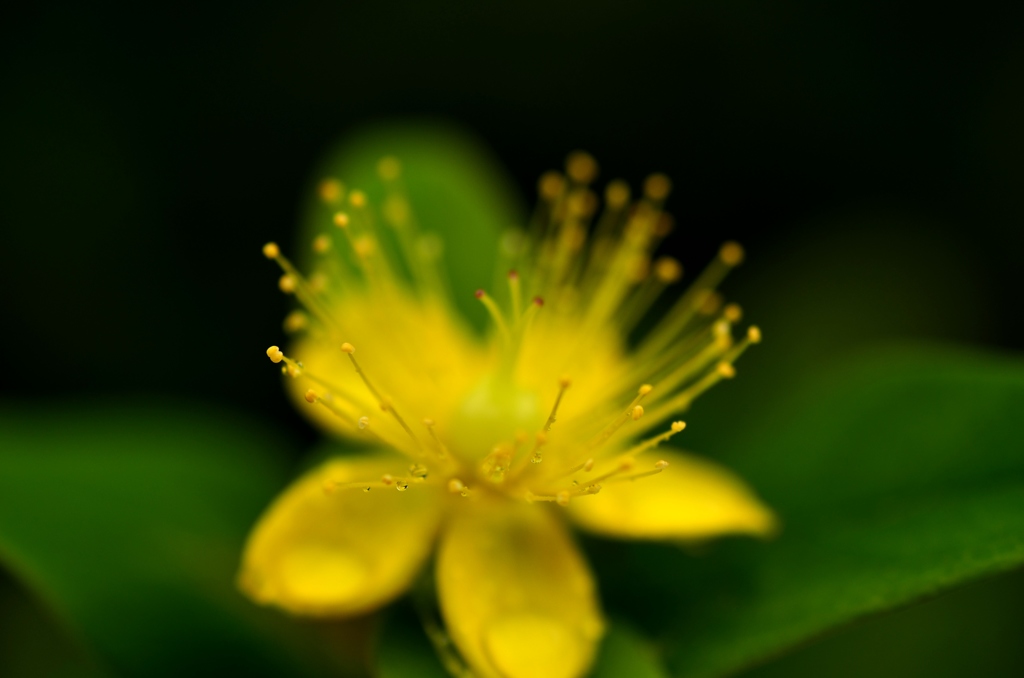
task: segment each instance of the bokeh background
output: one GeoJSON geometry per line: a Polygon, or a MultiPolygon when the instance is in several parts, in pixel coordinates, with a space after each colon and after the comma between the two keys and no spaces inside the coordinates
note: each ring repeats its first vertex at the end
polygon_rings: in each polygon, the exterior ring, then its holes
{"type": "MultiPolygon", "coordinates": [[[[337,139],[367,123],[425,118],[461,126],[493,151],[528,201],[537,176],[579,147],[597,156],[605,179],[620,175],[636,184],[653,169],[670,174],[677,188],[669,205],[679,227],[665,247],[693,271],[727,238],[743,241],[750,258],[727,288],[771,339],[744,367],[760,385],[781,390],[860,349],[891,341],[967,344],[1005,353],[1023,349],[1020,281],[1024,227],[1024,4],[1012,2],[684,2],[410,2],[381,3],[25,3],[0,22],[3,104],[0,114],[0,221],[3,225],[0,307],[7,349],[1,396],[9,405],[176,399],[221,405],[270,423],[287,443],[283,466],[303,458],[317,437],[287,401],[262,351],[276,340],[287,304],[258,249],[266,240],[293,241],[312,170],[337,139]]],[[[839,633],[750,676],[803,675],[1018,675],[1024,666],[1020,645],[1022,578],[1011,574],[839,633]]],[[[26,589],[6,575],[0,587],[0,675],[45,659],[52,671],[76,671],[73,646],[66,665],[41,648],[62,645],[60,629],[26,589]]],[[[756,408],[764,392],[735,387],[738,412],[756,408]]]]}

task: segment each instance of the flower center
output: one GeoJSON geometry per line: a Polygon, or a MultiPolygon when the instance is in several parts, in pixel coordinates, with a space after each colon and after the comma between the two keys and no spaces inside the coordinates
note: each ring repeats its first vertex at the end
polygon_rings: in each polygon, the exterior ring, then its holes
{"type": "MultiPolygon", "coordinates": [[[[461,497],[496,493],[527,501],[566,504],[616,483],[657,475],[668,465],[649,452],[685,428],[682,421],[666,424],[716,383],[735,374],[733,364],[750,345],[760,341],[760,331],[753,326],[736,342],[731,329],[742,318],[739,306],[724,303],[716,287],[744,257],[739,244],[725,243],[714,260],[654,323],[648,313],[684,272],[676,259],[652,256],[673,223],[662,207],[671,187],[665,175],[650,175],[636,201],[622,180],[608,184],[603,207],[591,186],[598,169],[591,157],[578,153],[571,155],[566,174],[546,173],[539,184],[541,201],[527,229],[503,243],[502,258],[513,268],[494,296],[480,289],[474,293],[492,321],[486,344],[464,330],[452,306],[439,262],[440,246],[419,228],[400,184],[400,166],[393,158],[382,163],[383,197],[349,190],[346,211],[336,211],[312,245],[321,262],[313,276],[305,277],[269,242],[263,253],[282,267],[281,289],[301,301],[307,313],[289,316],[285,328],[306,334],[300,346],[326,366],[309,369],[273,345],[266,353],[290,377],[312,381],[304,399],[320,406],[346,436],[364,436],[407,457],[409,468],[358,482],[324,479],[326,491],[396,489],[402,492],[421,484],[438,485],[461,497]],[[626,338],[649,326],[634,349],[626,350],[626,338]],[[367,347],[367,369],[356,355],[356,344],[367,347]],[[651,436],[651,429],[663,421],[669,428],[651,436]]],[[[346,197],[339,181],[324,182],[321,197],[335,211],[346,197]]]]}

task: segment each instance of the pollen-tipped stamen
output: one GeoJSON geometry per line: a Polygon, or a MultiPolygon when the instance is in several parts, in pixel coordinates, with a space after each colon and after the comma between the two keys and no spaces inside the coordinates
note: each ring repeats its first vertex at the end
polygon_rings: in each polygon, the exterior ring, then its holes
{"type": "Polygon", "coordinates": [[[324,308],[306,280],[288,259],[281,254],[280,249],[274,242],[266,244],[263,248],[263,254],[269,259],[275,261],[284,273],[282,280],[282,290],[294,294],[305,307],[324,325],[336,331],[340,330],[336,321],[328,310],[324,308]],[[286,278],[291,289],[287,289],[283,282],[286,278]]]}
{"type": "Polygon", "coordinates": [[[422,451],[422,445],[417,437],[389,400],[383,397],[369,379],[354,356],[355,348],[351,343],[346,342],[341,347],[342,351],[347,354],[356,372],[362,380],[370,392],[377,400],[382,411],[389,412],[406,432],[413,441],[417,448],[422,451]]]}
{"type": "Polygon", "coordinates": [[[592,450],[597,448],[604,444],[616,431],[630,419],[637,420],[644,415],[644,411],[640,403],[654,388],[648,384],[644,384],[638,389],[638,394],[626,410],[615,419],[599,434],[586,447],[587,450],[592,450]]]}

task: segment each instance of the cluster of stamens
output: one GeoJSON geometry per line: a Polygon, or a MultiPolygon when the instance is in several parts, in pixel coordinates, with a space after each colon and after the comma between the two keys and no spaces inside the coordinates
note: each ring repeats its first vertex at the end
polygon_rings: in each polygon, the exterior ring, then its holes
{"type": "MultiPolygon", "coordinates": [[[[627,447],[617,440],[628,426],[631,440],[680,412],[719,381],[735,376],[734,363],[751,344],[761,341],[760,329],[751,325],[739,342],[732,338],[732,328],[743,316],[737,304],[725,304],[716,288],[729,270],[742,262],[743,250],[735,243],[725,243],[714,260],[630,351],[626,348],[627,337],[640,326],[663,293],[683,277],[683,268],[674,258],[650,255],[673,226],[662,206],[672,186],[664,175],[648,176],[641,199],[631,202],[627,184],[613,180],[605,190],[604,212],[597,213],[598,198],[589,187],[598,170],[590,155],[573,153],[563,174],[547,172],[539,183],[541,201],[526,232],[512,233],[505,239],[501,257],[512,267],[501,300],[480,289],[474,293],[491,320],[493,353],[489,371],[500,383],[516,389],[538,343],[560,335],[567,344],[563,362],[575,365],[598,342],[613,343],[623,370],[610,376],[600,399],[593,395],[566,423],[556,426],[574,380],[566,375],[546,381],[557,388],[547,419],[538,419],[534,432],[522,428],[504,440],[492,441],[487,454],[461,448],[438,432],[438,421],[428,415],[414,431],[405,418],[406,399],[388,397],[356,357],[356,348],[346,337],[346,317],[338,312],[337,287],[348,287],[363,300],[424,299],[451,314],[455,313],[444,294],[438,244],[419,231],[399,181],[400,165],[392,158],[383,159],[377,170],[390,191],[377,214],[361,190],[347,193],[348,211],[334,210],[331,229],[313,239],[313,252],[325,258],[342,245],[347,253],[307,279],[271,242],[262,252],[281,267],[280,289],[298,299],[305,311],[293,311],[285,320],[285,331],[309,333],[347,358],[356,378],[316,373],[272,345],[266,355],[289,377],[311,382],[304,399],[329,411],[351,435],[365,436],[408,457],[408,471],[359,482],[324,478],[323,491],[392,489],[403,492],[416,485],[438,483],[454,496],[472,499],[485,493],[566,506],[574,499],[600,493],[607,485],[653,477],[669,467],[668,460],[642,461],[643,456],[687,427],[683,421],[673,421],[666,430],[627,447]],[[381,244],[380,221],[390,225],[398,254],[389,254],[381,244]],[[369,402],[394,423],[386,426],[366,411],[369,402]],[[351,381],[361,382],[363,394],[354,393],[351,381]]],[[[319,186],[323,203],[339,207],[346,199],[343,185],[331,178],[319,186]]]]}

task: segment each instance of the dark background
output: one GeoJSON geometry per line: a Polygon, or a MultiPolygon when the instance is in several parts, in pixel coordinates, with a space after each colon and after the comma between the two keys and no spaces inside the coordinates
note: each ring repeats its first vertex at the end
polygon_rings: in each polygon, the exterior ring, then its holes
{"type": "Polygon", "coordinates": [[[667,172],[677,184],[670,206],[681,227],[667,245],[693,271],[728,237],[743,241],[753,261],[736,276],[752,306],[791,307],[816,347],[878,339],[915,337],[1021,349],[1020,264],[1024,231],[1024,2],[780,2],[412,2],[386,3],[173,3],[148,5],[35,3],[3,18],[0,39],[3,97],[0,121],[1,313],[7,354],[1,394],[4,399],[169,395],[229,403],[290,428],[298,458],[316,436],[289,405],[262,351],[277,338],[286,303],[276,291],[276,274],[258,252],[265,240],[291,241],[312,168],[334,141],[361,124],[395,118],[431,117],[463,125],[491,147],[529,200],[537,176],[575,148],[590,149],[602,163],[602,177],[623,176],[636,184],[652,169],[667,172]]]}

